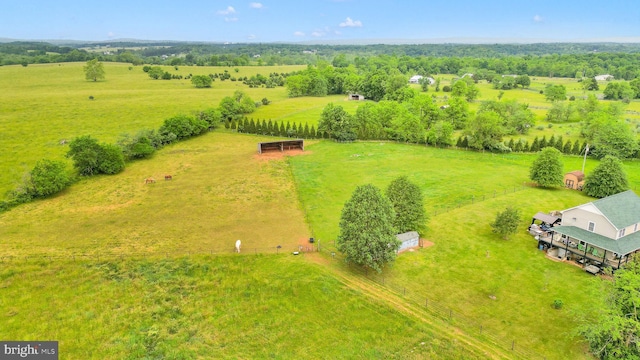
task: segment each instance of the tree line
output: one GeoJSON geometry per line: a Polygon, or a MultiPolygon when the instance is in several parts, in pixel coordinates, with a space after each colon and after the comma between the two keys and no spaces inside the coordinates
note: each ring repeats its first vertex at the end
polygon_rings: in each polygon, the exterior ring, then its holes
{"type": "Polygon", "coordinates": [[[617,79],[631,80],[640,77],[640,44],[533,44],[513,45],[505,44],[483,45],[448,44],[408,45],[316,45],[312,46],[295,44],[221,44],[151,43],[78,44],[71,46],[58,46],[46,43],[14,42],[0,44],[0,65],[85,61],[93,59],[130,63],[137,65],[145,64],[178,66],[183,65],[208,66],[258,66],[316,64],[321,61],[326,61],[337,67],[353,66],[359,70],[395,69],[404,74],[458,74],[471,73],[489,77],[508,74],[553,77],[590,78],[602,74],[611,74],[617,79]],[[79,47],[94,47],[99,45],[112,45],[109,51],[91,52],[79,47]]]}

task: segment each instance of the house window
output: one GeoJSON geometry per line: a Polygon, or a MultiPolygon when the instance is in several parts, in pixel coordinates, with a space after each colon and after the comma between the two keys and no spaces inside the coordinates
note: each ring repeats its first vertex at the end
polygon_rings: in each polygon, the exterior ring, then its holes
{"type": "Polygon", "coordinates": [[[595,229],[595,223],[590,221],[588,224],[588,231],[593,232],[595,229]]]}
{"type": "Polygon", "coordinates": [[[624,228],[620,230],[619,231],[618,237],[620,238],[625,236],[625,231],[626,229],[624,228]]]}

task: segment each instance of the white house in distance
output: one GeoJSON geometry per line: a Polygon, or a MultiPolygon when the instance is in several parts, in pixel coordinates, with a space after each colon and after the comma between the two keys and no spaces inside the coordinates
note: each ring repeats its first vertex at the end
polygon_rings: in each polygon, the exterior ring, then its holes
{"type": "MultiPolygon", "coordinates": [[[[409,79],[409,83],[412,84],[419,84],[421,80],[421,79],[425,78],[421,75],[414,75],[409,79]]],[[[429,85],[431,85],[435,84],[436,80],[431,77],[427,77],[427,81],[429,82],[429,85]]]]}
{"type": "Polygon", "coordinates": [[[557,257],[576,260],[585,266],[589,265],[597,267],[597,272],[602,267],[610,267],[617,270],[628,261],[630,255],[637,253],[640,248],[640,198],[631,189],[617,194],[561,211],[561,225],[551,227],[547,235],[538,237],[540,242],[550,247],[550,251],[557,250],[557,257]]]}
{"type": "Polygon", "coordinates": [[[612,75],[606,74],[602,74],[604,75],[598,75],[594,77],[596,81],[609,81],[614,80],[614,76],[612,75]]]}

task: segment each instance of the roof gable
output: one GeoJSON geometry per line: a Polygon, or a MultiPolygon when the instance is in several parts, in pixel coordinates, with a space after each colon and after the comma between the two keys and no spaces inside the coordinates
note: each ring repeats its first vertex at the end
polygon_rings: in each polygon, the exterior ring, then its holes
{"type": "Polygon", "coordinates": [[[618,230],[640,222],[640,198],[631,190],[626,191],[600,199],[592,202],[592,203],[618,230]]]}

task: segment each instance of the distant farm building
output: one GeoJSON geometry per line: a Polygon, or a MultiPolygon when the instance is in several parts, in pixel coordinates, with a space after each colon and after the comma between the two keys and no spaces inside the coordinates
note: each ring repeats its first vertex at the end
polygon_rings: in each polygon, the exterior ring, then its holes
{"type": "Polygon", "coordinates": [[[409,83],[414,84],[419,84],[420,80],[424,77],[420,75],[414,75],[409,79],[409,83]]]}
{"type": "Polygon", "coordinates": [[[566,174],[565,174],[563,182],[567,188],[578,190],[582,190],[582,188],[584,184],[584,179],[585,175],[582,171],[576,170],[578,171],[573,171],[566,174]]]}
{"type": "Polygon", "coordinates": [[[297,149],[304,150],[304,139],[297,139],[295,140],[285,140],[269,142],[262,142],[258,144],[258,152],[261,154],[268,151],[273,151],[277,150],[282,152],[288,150],[292,150],[297,149]]]}
{"type": "MultiPolygon", "coordinates": [[[[412,84],[419,84],[420,82],[424,77],[421,75],[414,75],[409,79],[409,83],[412,84]]],[[[428,81],[429,85],[431,85],[435,84],[436,80],[430,77],[426,77],[427,81],[428,81]]]]}
{"type": "Polygon", "coordinates": [[[348,100],[352,100],[359,101],[365,100],[365,97],[363,95],[357,94],[349,94],[348,100]]]}
{"type": "Polygon", "coordinates": [[[607,74],[603,74],[605,75],[598,75],[594,77],[596,81],[610,81],[614,79],[614,76],[607,74]]]}
{"type": "Polygon", "coordinates": [[[401,242],[401,244],[398,250],[398,252],[400,252],[411,248],[418,247],[419,245],[419,234],[415,231],[411,231],[405,233],[396,235],[396,236],[401,242]]]}

